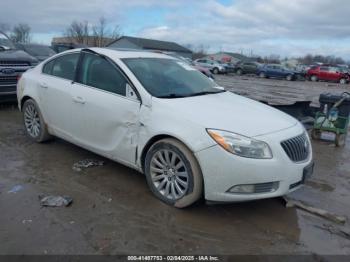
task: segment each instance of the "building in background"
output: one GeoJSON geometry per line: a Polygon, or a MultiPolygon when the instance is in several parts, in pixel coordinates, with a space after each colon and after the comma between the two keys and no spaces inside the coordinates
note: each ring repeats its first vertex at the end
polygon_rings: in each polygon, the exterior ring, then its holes
{"type": "Polygon", "coordinates": [[[115,40],[116,39],[106,37],[86,36],[82,37],[84,38],[79,39],[76,37],[54,37],[52,40],[51,44],[54,50],[58,53],[64,51],[68,49],[78,48],[85,47],[103,47],[109,44],[115,40]]]}
{"type": "Polygon", "coordinates": [[[115,48],[138,49],[145,50],[160,51],[173,53],[179,56],[186,58],[192,59],[192,51],[174,42],[163,41],[150,39],[126,36],[123,36],[109,44],[108,47],[115,48]]]}

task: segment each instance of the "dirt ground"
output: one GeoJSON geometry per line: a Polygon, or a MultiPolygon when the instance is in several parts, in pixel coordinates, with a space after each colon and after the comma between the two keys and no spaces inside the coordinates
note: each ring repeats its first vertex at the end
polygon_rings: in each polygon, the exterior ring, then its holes
{"type": "MultiPolygon", "coordinates": [[[[334,254],[350,254],[350,239],[345,235],[333,233],[323,228],[331,226],[338,229],[350,230],[349,222],[342,226],[295,208],[285,208],[283,201],[279,198],[234,204],[208,206],[203,201],[187,209],[179,210],[168,206],[153,197],[147,186],[145,177],[133,170],[98,156],[85,150],[59,139],[43,144],[35,144],[25,137],[22,124],[21,115],[15,107],[3,106],[0,111],[0,254],[193,254],[315,254],[319,255],[334,254]],[[52,208],[41,207],[38,198],[39,194],[68,195],[74,199],[72,206],[52,208]],[[93,167],[80,172],[73,171],[72,166],[76,161],[91,158],[105,161],[105,166],[93,167]],[[10,193],[15,185],[23,186],[15,193],[10,193]]],[[[289,197],[301,200],[308,204],[350,218],[350,139],[344,148],[337,148],[330,142],[319,141],[313,142],[313,146],[316,165],[314,174],[304,187],[294,193],[289,197]]],[[[237,83],[247,81],[244,76],[236,79],[237,83]]],[[[285,85],[285,81],[276,80],[278,85],[285,85]]],[[[229,77],[221,76],[218,78],[228,81],[229,77]]],[[[296,87],[298,82],[291,82],[296,87]]]]}
{"type": "Polygon", "coordinates": [[[328,92],[336,94],[340,94],[345,91],[350,92],[350,84],[343,85],[338,83],[328,82],[293,81],[289,81],[276,79],[262,79],[256,76],[248,75],[239,76],[237,75],[232,74],[228,75],[215,75],[215,80],[218,84],[235,93],[260,101],[267,102],[272,105],[281,105],[292,104],[298,101],[312,101],[311,105],[318,107],[319,105],[319,95],[322,93],[328,92]]]}

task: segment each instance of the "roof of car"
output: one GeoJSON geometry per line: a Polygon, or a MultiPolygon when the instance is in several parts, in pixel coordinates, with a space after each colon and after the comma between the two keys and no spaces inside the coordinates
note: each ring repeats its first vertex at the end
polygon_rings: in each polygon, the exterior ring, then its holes
{"type": "Polygon", "coordinates": [[[174,57],[170,56],[160,53],[149,51],[140,50],[126,49],[105,48],[100,48],[95,47],[91,48],[84,48],[74,49],[68,50],[63,53],[66,53],[80,51],[86,49],[88,49],[94,52],[102,54],[114,59],[131,58],[142,58],[140,57],[147,58],[167,58],[174,59],[174,57]]]}

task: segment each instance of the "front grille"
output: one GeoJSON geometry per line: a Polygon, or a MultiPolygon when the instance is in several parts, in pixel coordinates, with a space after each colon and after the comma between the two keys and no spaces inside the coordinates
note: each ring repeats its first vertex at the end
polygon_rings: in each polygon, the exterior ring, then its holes
{"type": "Polygon", "coordinates": [[[273,192],[277,190],[279,186],[279,182],[267,182],[269,183],[265,183],[255,184],[254,187],[254,193],[268,193],[273,192]]]}
{"type": "Polygon", "coordinates": [[[16,84],[17,82],[17,76],[0,76],[0,84],[16,84]]]}
{"type": "Polygon", "coordinates": [[[281,142],[281,145],[288,156],[292,161],[297,162],[303,161],[307,159],[308,155],[309,155],[310,147],[308,140],[305,133],[290,139],[281,142]]]}
{"type": "Polygon", "coordinates": [[[30,66],[30,63],[29,62],[21,61],[0,61],[0,66],[13,67],[23,67],[30,66]]]}

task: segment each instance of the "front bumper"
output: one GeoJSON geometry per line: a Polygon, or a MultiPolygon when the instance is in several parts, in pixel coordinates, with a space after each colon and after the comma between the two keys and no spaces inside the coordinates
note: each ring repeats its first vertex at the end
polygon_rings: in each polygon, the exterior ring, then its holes
{"type": "Polygon", "coordinates": [[[205,199],[209,201],[222,202],[232,202],[245,201],[282,196],[300,188],[303,181],[303,174],[306,167],[312,165],[312,151],[310,143],[310,153],[307,159],[302,162],[296,163],[289,159],[282,147],[280,142],[298,135],[306,131],[298,124],[293,127],[279,132],[267,135],[256,137],[255,138],[263,141],[269,144],[273,153],[273,159],[257,159],[245,158],[234,155],[226,151],[218,145],[200,151],[195,154],[200,164],[204,180],[205,199]],[[227,191],[232,187],[238,185],[264,184],[273,182],[278,182],[278,186],[275,191],[262,193],[232,193],[227,191]]]}

